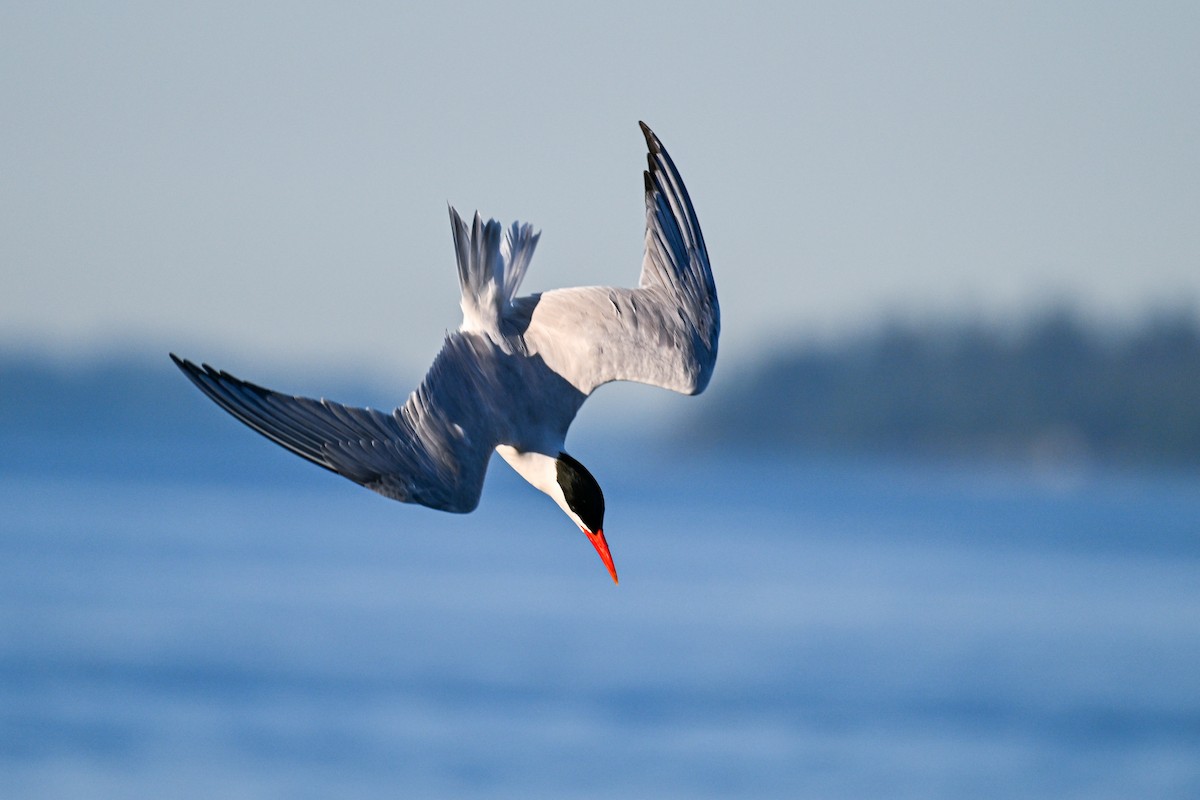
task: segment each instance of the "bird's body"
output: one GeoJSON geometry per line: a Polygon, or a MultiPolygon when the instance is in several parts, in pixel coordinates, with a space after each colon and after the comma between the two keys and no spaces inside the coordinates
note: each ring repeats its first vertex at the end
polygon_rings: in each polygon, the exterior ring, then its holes
{"type": "Polygon", "coordinates": [[[477,213],[469,225],[450,209],[462,295],[463,325],[448,337],[420,387],[392,413],[285,395],[240,380],[224,372],[171,357],[205,394],[247,425],[300,456],[393,499],[453,512],[469,512],[477,507],[490,454],[495,451],[535,487],[551,496],[590,538],[616,580],[602,529],[604,508],[600,487],[584,467],[564,452],[567,430],[584,401],[599,385],[616,380],[634,380],[693,395],[702,391],[710,379],[718,348],[719,310],[704,240],[682,180],[656,136],[643,124],[648,146],[646,252],[638,288],[576,287],[518,298],[517,290],[539,239],[530,226],[516,223],[506,230],[496,221],[483,222],[477,213]]]}

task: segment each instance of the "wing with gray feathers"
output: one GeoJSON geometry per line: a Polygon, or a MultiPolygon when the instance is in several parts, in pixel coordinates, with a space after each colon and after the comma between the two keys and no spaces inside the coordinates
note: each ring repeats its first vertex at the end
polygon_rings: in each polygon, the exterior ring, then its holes
{"type": "Polygon", "coordinates": [[[531,351],[540,354],[549,366],[586,395],[602,384],[619,379],[640,382],[695,395],[707,387],[716,359],[720,325],[719,305],[708,254],[693,205],[672,159],[653,132],[640,122],[648,147],[648,168],[644,175],[646,211],[645,255],[638,289],[587,287],[557,290],[521,300],[514,311],[530,319],[524,335],[531,351]]]}
{"type": "Polygon", "coordinates": [[[487,376],[472,366],[489,346],[477,337],[458,334],[449,337],[423,382],[405,405],[389,414],[367,408],[349,407],[332,401],[285,395],[241,380],[225,372],[171,356],[176,364],[204,394],[246,425],[303,458],[397,501],[421,504],[439,510],[466,513],[477,507],[490,454],[497,443],[487,399],[490,387],[479,385],[487,376]]]}

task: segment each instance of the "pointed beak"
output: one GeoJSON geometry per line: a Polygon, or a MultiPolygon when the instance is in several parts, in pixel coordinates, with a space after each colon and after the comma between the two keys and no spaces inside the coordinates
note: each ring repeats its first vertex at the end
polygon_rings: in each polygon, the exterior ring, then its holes
{"type": "Polygon", "coordinates": [[[595,548],[604,564],[607,568],[614,582],[619,583],[617,574],[608,545],[602,530],[599,530],[593,533],[585,529],[584,531],[595,548]]]}

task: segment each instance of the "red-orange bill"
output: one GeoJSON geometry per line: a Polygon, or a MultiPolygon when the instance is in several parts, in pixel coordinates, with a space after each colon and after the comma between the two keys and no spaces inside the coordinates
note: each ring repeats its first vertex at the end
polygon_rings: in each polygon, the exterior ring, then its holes
{"type": "Polygon", "coordinates": [[[619,583],[618,577],[608,545],[602,530],[594,532],[584,531],[595,548],[610,574],[615,583],[619,583]]]}

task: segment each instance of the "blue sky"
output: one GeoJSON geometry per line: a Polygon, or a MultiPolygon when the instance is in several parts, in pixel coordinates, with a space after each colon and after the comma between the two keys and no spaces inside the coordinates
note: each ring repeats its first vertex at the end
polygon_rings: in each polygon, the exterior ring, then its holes
{"type": "Polygon", "coordinates": [[[641,259],[643,145],[635,122],[644,118],[667,144],[690,187],[714,260],[724,313],[723,358],[744,360],[765,342],[858,329],[888,314],[1006,317],[1063,299],[1097,315],[1122,318],[1162,304],[1195,304],[1200,291],[1200,6],[1190,3],[984,3],[670,4],[617,2],[574,7],[548,3],[467,4],[107,3],[0,4],[0,158],[0,348],[83,356],[126,345],[155,355],[171,348],[254,377],[300,369],[419,373],[458,321],[458,294],[445,205],[533,223],[544,232],[525,287],[635,282],[641,259]]]}

